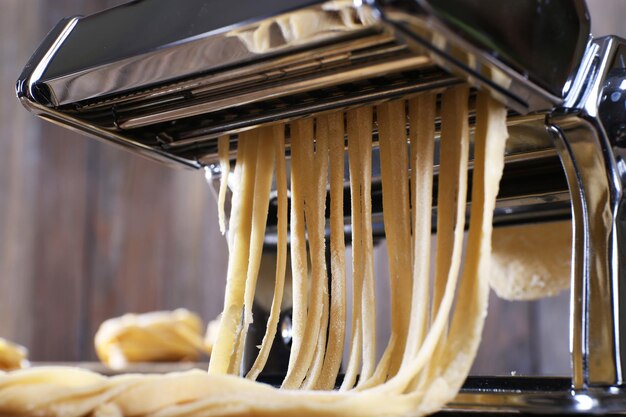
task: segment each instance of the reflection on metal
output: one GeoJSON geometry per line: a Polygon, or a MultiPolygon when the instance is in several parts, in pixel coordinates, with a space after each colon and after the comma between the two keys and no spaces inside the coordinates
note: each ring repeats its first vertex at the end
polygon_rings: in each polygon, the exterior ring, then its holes
{"type": "Polygon", "coordinates": [[[470,377],[461,391],[453,401],[446,407],[446,411],[461,412],[459,411],[493,413],[570,414],[588,415],[593,414],[622,413],[626,407],[626,392],[622,388],[614,387],[592,388],[578,391],[569,389],[571,382],[568,378],[499,377],[470,377]]]}
{"type": "Polygon", "coordinates": [[[229,31],[199,35],[170,44],[123,59],[62,76],[41,79],[51,91],[52,103],[58,106],[125,91],[138,86],[149,85],[199,73],[210,69],[215,70],[234,64],[257,59],[284,51],[319,44],[331,38],[348,37],[373,27],[377,23],[366,8],[355,8],[352,3],[343,1],[323,3],[305,9],[237,27],[229,31]]]}
{"type": "Polygon", "coordinates": [[[292,325],[291,320],[289,317],[285,317],[282,321],[280,325],[280,335],[285,345],[289,345],[291,343],[292,337],[292,325]]]}
{"type": "Polygon", "coordinates": [[[572,206],[574,230],[573,243],[573,272],[571,310],[571,342],[573,361],[573,382],[575,388],[581,389],[589,385],[615,385],[618,365],[615,358],[614,329],[612,314],[612,297],[611,284],[613,277],[609,267],[612,224],[610,197],[611,192],[607,178],[601,149],[596,130],[575,115],[569,118],[553,118],[555,137],[560,143],[559,147],[572,194],[572,206]]]}
{"type": "MultiPolygon", "coordinates": [[[[608,101],[607,76],[614,67],[623,65],[618,53],[623,41],[613,38],[605,38],[597,41],[593,48],[592,64],[588,65],[589,72],[579,84],[581,89],[577,98],[567,100],[568,103],[577,103],[577,109],[565,108],[555,110],[548,120],[549,130],[555,139],[568,180],[572,201],[572,211],[574,230],[570,326],[573,375],[573,385],[576,389],[621,385],[623,381],[623,363],[625,356],[623,341],[626,331],[623,325],[623,310],[626,303],[624,284],[626,273],[625,241],[620,238],[624,233],[626,225],[623,214],[624,182],[618,168],[623,159],[623,144],[615,134],[608,134],[603,122],[608,115],[599,113],[600,103],[608,101]]],[[[622,109],[621,114],[611,114],[613,122],[621,120],[621,124],[626,123],[626,113],[622,109]]],[[[626,79],[624,71],[618,86],[626,79]]]]}
{"type": "Polygon", "coordinates": [[[311,79],[297,80],[290,82],[285,81],[278,85],[259,91],[253,91],[210,101],[162,111],[127,119],[120,123],[120,128],[129,129],[190,117],[258,102],[265,100],[269,100],[329,87],[348,82],[358,82],[388,72],[412,70],[430,64],[430,60],[422,55],[388,63],[384,62],[376,65],[355,68],[350,70],[330,73],[321,77],[311,79]]]}
{"type": "Polygon", "coordinates": [[[61,112],[47,108],[37,103],[22,99],[23,105],[32,112],[38,115],[44,119],[60,126],[74,130],[87,135],[95,139],[107,142],[131,151],[149,159],[177,168],[183,167],[197,169],[202,166],[192,161],[177,157],[169,153],[153,149],[147,146],[132,140],[114,131],[101,128],[97,126],[89,124],[82,120],[61,112]]]}

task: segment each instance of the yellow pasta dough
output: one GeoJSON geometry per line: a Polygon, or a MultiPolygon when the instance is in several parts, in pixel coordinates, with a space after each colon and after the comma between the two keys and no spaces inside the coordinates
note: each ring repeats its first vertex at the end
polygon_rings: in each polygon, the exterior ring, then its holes
{"type": "Polygon", "coordinates": [[[171,312],[164,311],[141,314],[129,314],[103,322],[95,336],[95,346],[97,354],[101,361],[110,367],[116,369],[123,369],[128,363],[135,362],[197,360],[203,352],[207,353],[211,351],[204,342],[202,334],[202,323],[199,317],[185,309],[178,309],[171,312]]]}
{"type": "Polygon", "coordinates": [[[342,114],[335,113],[327,116],[328,130],[330,194],[330,227],[331,231],[330,244],[331,286],[330,290],[329,323],[328,339],[321,374],[316,387],[320,389],[333,389],[341,364],[344,342],[346,323],[346,277],[344,223],[343,185],[344,177],[344,126],[342,114]]]}
{"type": "Polygon", "coordinates": [[[225,222],[226,215],[225,214],[225,203],[228,180],[230,171],[229,150],[229,137],[225,135],[218,138],[218,154],[220,161],[220,168],[221,172],[220,185],[218,195],[218,219],[221,234],[225,234],[226,227],[225,222]]]}
{"type": "Polygon", "coordinates": [[[274,292],[265,334],[256,359],[248,373],[246,378],[255,379],[262,370],[266,363],[269,356],[270,350],[276,334],[280,313],[284,289],[284,284],[286,271],[287,251],[287,208],[288,204],[287,197],[287,186],[286,165],[284,157],[285,153],[284,133],[284,129],[282,125],[273,127],[273,148],[275,153],[276,167],[277,200],[278,204],[277,234],[278,240],[277,250],[276,273],[274,292]]]}
{"type": "Polygon", "coordinates": [[[501,227],[494,230],[492,238],[493,246],[490,277],[490,285],[499,297],[510,300],[532,300],[557,294],[570,287],[570,267],[572,247],[572,221],[558,221],[560,222],[543,223],[501,227]]]}
{"type": "Polygon", "coordinates": [[[284,125],[241,133],[238,148],[229,236],[231,255],[229,261],[225,305],[209,370],[161,375],[130,375],[110,378],[71,368],[47,368],[0,374],[0,414],[57,416],[142,416],[161,417],[204,416],[417,416],[436,411],[455,396],[468,373],[479,343],[486,312],[491,245],[492,215],[502,170],[506,130],[506,110],[486,94],[478,94],[477,103],[472,197],[467,250],[463,253],[469,140],[468,129],[468,86],[459,86],[446,91],[442,98],[441,160],[437,204],[437,237],[434,297],[430,296],[429,284],[435,113],[435,95],[425,94],[408,101],[410,152],[406,132],[406,101],[400,100],[378,106],[352,109],[346,113],[351,200],[353,309],[346,312],[346,288],[343,198],[344,118],[343,112],[295,121],[291,125],[291,215],[289,220],[293,297],[293,346],[283,390],[232,375],[240,372],[241,352],[249,323],[267,213],[271,167],[275,166],[278,207],[276,285],[265,336],[249,377],[254,380],[263,367],[276,331],[285,275],[287,248],[287,184],[284,125]],[[392,333],[381,361],[375,362],[375,293],[372,251],[372,133],[375,121],[379,129],[385,229],[389,247],[392,313],[392,333]],[[347,319],[352,321],[347,369],[342,386],[335,392],[347,319]],[[326,269],[325,213],[328,180],[330,184],[330,271],[326,269]]]}
{"type": "Polygon", "coordinates": [[[4,371],[13,370],[25,367],[28,363],[27,359],[28,353],[27,348],[11,342],[3,338],[0,338],[0,371],[4,371]]]}

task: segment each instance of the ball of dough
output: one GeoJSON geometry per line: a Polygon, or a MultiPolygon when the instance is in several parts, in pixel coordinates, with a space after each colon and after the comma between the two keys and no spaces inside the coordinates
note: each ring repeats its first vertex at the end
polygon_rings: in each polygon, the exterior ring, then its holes
{"type": "Polygon", "coordinates": [[[570,221],[532,224],[494,228],[492,238],[492,251],[490,281],[490,285],[499,297],[510,300],[532,300],[549,296],[553,296],[570,287],[570,269],[572,249],[572,225],[570,221]]]}

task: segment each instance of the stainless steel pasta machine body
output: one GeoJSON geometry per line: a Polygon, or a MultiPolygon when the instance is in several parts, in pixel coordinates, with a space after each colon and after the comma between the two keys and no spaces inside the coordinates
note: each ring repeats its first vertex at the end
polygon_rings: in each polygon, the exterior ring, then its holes
{"type": "Polygon", "coordinates": [[[461,81],[486,90],[508,106],[510,138],[494,222],[499,223],[534,221],[571,216],[574,226],[570,323],[572,370],[571,380],[470,378],[451,409],[551,412],[626,411],[626,394],[623,390],[626,353],[626,230],[623,188],[626,180],[626,47],[623,40],[613,37],[592,39],[585,1],[551,2],[523,0],[512,2],[468,0],[364,0],[344,1],[296,0],[218,2],[188,0],[174,4],[165,0],[140,0],[92,16],[67,18],[51,31],[26,66],[17,83],[17,95],[27,109],[41,117],[168,164],[219,174],[216,162],[218,135],[229,134],[234,142],[238,132],[261,125],[432,91],[438,92],[461,81]]]}

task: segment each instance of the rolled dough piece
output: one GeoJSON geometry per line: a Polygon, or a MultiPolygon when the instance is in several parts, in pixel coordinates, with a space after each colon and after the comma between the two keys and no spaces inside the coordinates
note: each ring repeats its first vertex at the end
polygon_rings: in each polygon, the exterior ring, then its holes
{"type": "Polygon", "coordinates": [[[572,226],[571,221],[558,221],[560,222],[543,223],[501,227],[494,229],[492,236],[493,249],[489,279],[490,285],[499,297],[509,300],[532,300],[556,295],[570,286],[572,246],[572,226]]]}
{"type": "Polygon", "coordinates": [[[142,314],[129,314],[104,321],[95,335],[95,346],[97,354],[101,361],[110,367],[116,369],[121,369],[133,362],[174,361],[193,361],[198,359],[202,353],[209,353],[210,351],[205,344],[202,336],[203,324],[198,316],[185,309],[178,309],[171,312],[165,311],[142,314]]]}
{"type": "Polygon", "coordinates": [[[17,344],[11,342],[3,338],[0,338],[0,371],[5,371],[18,369],[26,367],[28,364],[27,358],[28,352],[26,348],[17,344]]]}

